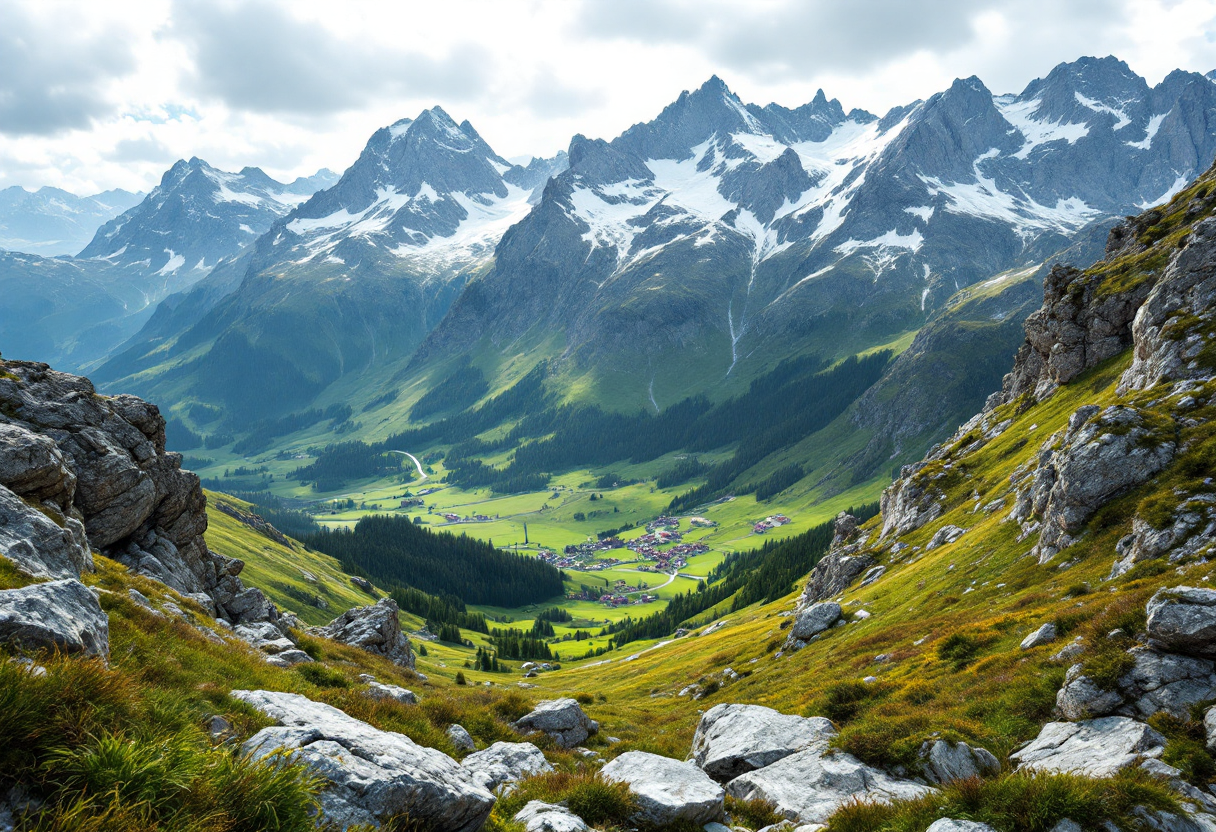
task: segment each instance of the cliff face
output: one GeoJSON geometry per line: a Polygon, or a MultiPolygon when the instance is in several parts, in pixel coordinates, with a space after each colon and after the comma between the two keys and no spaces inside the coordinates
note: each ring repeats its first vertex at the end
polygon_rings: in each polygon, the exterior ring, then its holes
{"type": "Polygon", "coordinates": [[[165,423],[156,406],[132,396],[100,397],[88,379],[54,371],[45,364],[0,359],[0,541],[5,555],[24,571],[38,577],[68,578],[92,569],[91,551],[97,551],[196,599],[215,615],[236,623],[278,619],[278,612],[259,590],[245,587],[237,577],[244,563],[210,552],[203,537],[207,526],[204,496],[197,476],[180,468],[181,456],[165,451],[165,423]]]}

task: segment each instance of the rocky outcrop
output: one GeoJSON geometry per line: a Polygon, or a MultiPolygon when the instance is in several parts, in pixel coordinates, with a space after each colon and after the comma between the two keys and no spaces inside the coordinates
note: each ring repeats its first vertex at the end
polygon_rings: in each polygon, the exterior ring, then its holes
{"type": "Polygon", "coordinates": [[[1133,518],[1131,532],[1120,540],[1115,547],[1116,559],[1108,578],[1113,579],[1124,574],[1140,562],[1165,557],[1174,562],[1194,556],[1210,556],[1216,545],[1216,494],[1200,493],[1186,498],[1176,508],[1168,524],[1158,529],[1140,517],[1133,518]]]}
{"type": "Polygon", "coordinates": [[[1090,777],[1110,777],[1123,769],[1138,765],[1146,759],[1157,759],[1164,752],[1166,738],[1145,724],[1119,715],[1079,722],[1055,722],[1047,724],[1032,742],[1009,757],[1018,765],[1018,770],[1081,774],[1090,777]]]}
{"type": "Polygon", "coordinates": [[[1120,379],[1119,392],[1147,389],[1163,382],[1211,377],[1216,370],[1216,357],[1212,350],[1212,340],[1216,333],[1216,217],[1195,223],[1185,245],[1176,255],[1154,285],[1136,314],[1132,329],[1135,345],[1132,364],[1120,379]]]}
{"type": "Polygon", "coordinates": [[[78,580],[64,579],[11,590],[0,591],[0,643],[27,651],[47,650],[109,659],[109,640],[108,619],[93,592],[78,580]]]}
{"type": "Polygon", "coordinates": [[[741,775],[727,785],[728,794],[738,798],[764,800],[774,805],[777,811],[793,822],[805,824],[822,823],[844,804],[854,802],[886,802],[919,798],[929,793],[932,789],[921,784],[896,778],[880,770],[866,765],[849,754],[834,752],[825,755],[820,751],[809,749],[789,756],[767,767],[741,775]]]}
{"type": "Polygon", "coordinates": [[[861,574],[875,565],[876,560],[863,552],[867,539],[860,539],[857,518],[843,511],[835,519],[833,540],[828,552],[822,557],[813,570],[798,604],[799,610],[813,603],[833,597],[843,591],[861,574]]]}
{"type": "Polygon", "coordinates": [[[830,721],[821,717],[808,718],[784,714],[763,706],[739,704],[718,704],[702,715],[694,736],[692,749],[694,762],[713,779],[725,782],[749,771],[762,768],[790,755],[812,747],[824,753],[837,731],[830,721]]]}
{"type": "Polygon", "coordinates": [[[276,722],[277,726],[260,730],[241,747],[257,760],[281,751],[297,762],[304,763],[329,782],[320,797],[323,820],[341,828],[358,824],[378,825],[391,816],[403,814],[426,827],[447,832],[477,832],[495,804],[494,795],[473,780],[472,775],[444,753],[417,745],[404,735],[375,728],[332,707],[297,694],[240,690],[231,695],[255,708],[276,722]]]}
{"type": "Polygon", "coordinates": [[[1011,517],[1021,523],[1026,530],[1039,529],[1039,541],[1032,551],[1043,564],[1070,544],[1089,518],[1116,495],[1149,479],[1172,461],[1176,448],[1172,425],[1162,424],[1160,418],[1133,407],[1115,405],[1101,411],[1095,406],[1082,407],[1074,413],[1064,434],[1049,438],[1037,460],[1038,465],[1029,484],[1020,490],[1011,517]],[[1028,525],[1037,516],[1040,526],[1028,525]]]}
{"type": "Polygon", "coordinates": [[[903,466],[898,479],[881,494],[880,507],[883,523],[879,539],[907,534],[940,517],[944,511],[945,494],[932,483],[945,472],[934,469],[926,470],[929,463],[922,462],[903,466]]]}
{"type": "Polygon", "coordinates": [[[1216,657],[1216,590],[1181,586],[1160,590],[1151,598],[1146,607],[1148,616],[1147,629],[1150,644],[1164,649],[1197,656],[1216,657]]]}
{"type": "Polygon", "coordinates": [[[1026,636],[1020,644],[1020,649],[1025,650],[1053,642],[1058,636],[1057,628],[1054,623],[1050,622],[1044,624],[1036,630],[1026,636]]]}
{"type": "Polygon", "coordinates": [[[514,729],[524,734],[534,731],[539,731],[551,736],[561,747],[570,748],[583,742],[590,736],[598,732],[599,724],[587,717],[576,700],[570,698],[556,699],[539,702],[532,711],[513,724],[514,729]]]}
{"type": "Polygon", "coordinates": [[[925,832],[995,832],[994,828],[982,822],[941,818],[934,822],[927,828],[925,832]]]}
{"type": "Polygon", "coordinates": [[[531,743],[496,742],[484,750],[470,754],[461,763],[462,767],[472,775],[472,779],[490,792],[505,784],[514,783],[526,777],[554,770],[541,751],[531,743]]]}
{"type": "Polygon", "coordinates": [[[721,787],[693,764],[641,751],[629,751],[608,763],[600,772],[606,781],[626,783],[638,806],[638,822],[658,826],[682,822],[700,825],[724,818],[724,803],[725,793],[721,787]]]}
{"type": "Polygon", "coordinates": [[[311,633],[383,656],[397,664],[411,669],[415,667],[415,658],[409,641],[400,628],[398,605],[390,598],[383,598],[374,605],[350,609],[334,619],[329,625],[311,628],[311,633]]]}
{"type": "MultiPolygon", "coordinates": [[[[203,536],[207,526],[204,496],[197,476],[180,468],[181,456],[165,450],[165,423],[156,406],[131,396],[100,397],[88,379],[51,370],[45,363],[0,361],[0,485],[45,515],[63,530],[59,550],[42,568],[49,576],[74,560],[87,569],[91,564],[78,553],[86,534],[88,546],[203,603],[211,613],[234,622],[277,619],[277,612],[259,590],[246,588],[237,577],[243,563],[209,552],[203,536]]],[[[10,498],[0,510],[10,512],[16,506],[10,498]]],[[[30,567],[39,568],[27,555],[20,558],[30,567]]],[[[31,521],[30,534],[52,531],[34,529],[31,521]]]]}
{"type": "Polygon", "coordinates": [[[1132,343],[1132,322],[1150,290],[1151,282],[1145,281],[1119,293],[1105,290],[1101,276],[1057,264],[1044,280],[1044,304],[1025,321],[1026,340],[1015,357],[1014,368],[1005,378],[999,396],[990,397],[987,409],[1016,400],[1027,394],[1032,401],[1040,401],[1052,393],[1058,385],[1070,382],[1087,369],[1127,349],[1132,343]]]}

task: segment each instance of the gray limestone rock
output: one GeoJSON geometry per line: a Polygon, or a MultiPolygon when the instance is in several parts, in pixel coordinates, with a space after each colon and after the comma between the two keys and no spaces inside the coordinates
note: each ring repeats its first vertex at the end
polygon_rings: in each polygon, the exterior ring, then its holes
{"type": "Polygon", "coordinates": [[[1160,711],[1165,711],[1180,719],[1189,719],[1192,706],[1216,698],[1216,675],[1212,661],[1196,657],[1164,652],[1137,646],[1127,652],[1135,660],[1132,668],[1118,680],[1119,691],[1130,704],[1124,712],[1145,719],[1160,711]]]}
{"type": "Polygon", "coordinates": [[[938,547],[952,543],[958,540],[967,530],[954,525],[947,524],[937,531],[925,546],[925,551],[929,551],[938,547]]]}
{"type": "Polygon", "coordinates": [[[76,477],[70,468],[67,460],[50,437],[41,435],[20,425],[0,423],[0,485],[30,500],[55,503],[63,512],[71,508],[76,487],[76,477]]]}
{"type": "Polygon", "coordinates": [[[310,629],[311,633],[362,649],[385,657],[399,665],[410,668],[415,667],[415,658],[408,639],[400,629],[398,604],[390,598],[383,598],[374,605],[348,610],[327,625],[310,629]]]}
{"type": "Polygon", "coordinates": [[[1148,615],[1147,632],[1151,643],[1172,651],[1199,656],[1216,657],[1216,590],[1181,586],[1160,590],[1152,596],[1146,607],[1148,615]]]}
{"type": "Polygon", "coordinates": [[[411,691],[396,685],[386,684],[373,681],[368,684],[365,695],[375,700],[391,700],[406,704],[417,704],[418,700],[416,695],[411,691]]]}
{"type": "Polygon", "coordinates": [[[996,832],[991,826],[980,822],[943,818],[934,822],[927,828],[926,832],[996,832]]]}
{"type": "Polygon", "coordinates": [[[569,698],[542,701],[529,713],[516,722],[513,727],[521,733],[539,731],[549,735],[562,747],[571,748],[585,741],[587,737],[598,732],[598,723],[586,716],[576,700],[569,698]]]}
{"type": "Polygon", "coordinates": [[[866,765],[852,756],[841,752],[833,752],[825,755],[813,748],[784,758],[764,768],[744,774],[727,784],[727,792],[737,798],[767,800],[789,820],[802,823],[822,823],[844,804],[854,801],[885,802],[919,798],[931,792],[931,788],[915,782],[900,779],[866,765]]]}
{"type": "Polygon", "coordinates": [[[721,786],[693,764],[641,751],[631,751],[621,755],[607,764],[601,771],[601,775],[606,781],[627,783],[638,804],[638,820],[652,825],[663,825],[683,821],[700,824],[723,819],[725,794],[721,786]]]}
{"type": "Polygon", "coordinates": [[[1018,770],[1081,774],[1090,777],[1110,777],[1122,769],[1137,765],[1147,758],[1159,758],[1165,747],[1166,739],[1147,725],[1122,716],[1108,716],[1080,722],[1055,722],[1046,724],[1034,741],[1010,756],[1010,760],[1018,764],[1018,770]]]}
{"type": "Polygon", "coordinates": [[[1025,637],[1019,646],[1023,651],[1055,641],[1058,635],[1057,628],[1054,623],[1049,622],[1044,624],[1039,628],[1025,637]]]}
{"type": "Polygon", "coordinates": [[[1123,696],[1117,691],[1103,690],[1087,676],[1081,674],[1081,665],[1075,665],[1070,669],[1064,685],[1057,693],[1056,705],[1063,716],[1070,720],[1076,721],[1111,715],[1123,704],[1123,696]]]}
{"type": "Polygon", "coordinates": [[[462,767],[471,774],[473,780],[492,792],[502,785],[516,782],[526,777],[553,770],[541,750],[531,743],[496,742],[484,750],[470,754],[461,761],[462,767]]]}
{"type": "Polygon", "coordinates": [[[926,462],[919,462],[902,468],[898,479],[882,493],[880,504],[883,523],[879,541],[891,536],[900,536],[917,529],[941,516],[945,497],[944,492],[933,484],[934,477],[925,472],[926,462]]]}
{"type": "Polygon", "coordinates": [[[69,654],[76,653],[109,659],[108,618],[99,605],[96,595],[77,579],[64,579],[0,592],[0,642],[26,650],[59,650],[69,654]]]}
{"type": "Polygon", "coordinates": [[[476,751],[476,746],[474,740],[467,730],[462,725],[454,724],[448,727],[446,734],[455,747],[459,750],[469,752],[476,751]]]}
{"type": "Polygon", "coordinates": [[[824,752],[837,731],[830,721],[821,717],[807,718],[784,714],[763,706],[739,704],[719,704],[702,715],[694,736],[692,748],[694,762],[715,780],[726,782],[746,772],[761,768],[792,754],[812,747],[824,752]]]}
{"type": "Polygon", "coordinates": [[[280,726],[262,729],[241,747],[257,760],[280,751],[308,766],[330,782],[320,796],[323,819],[342,828],[356,824],[378,824],[393,815],[407,813],[412,820],[444,832],[477,832],[493,807],[495,797],[473,779],[472,775],[444,753],[417,745],[403,734],[381,731],[330,706],[290,693],[238,690],[231,694],[274,720],[280,726]]]}
{"type": "Polygon", "coordinates": [[[0,556],[10,559],[18,569],[34,577],[43,578],[78,578],[82,573],[93,571],[93,561],[83,525],[77,518],[63,514],[45,503],[42,510],[20,498],[6,487],[0,485],[0,556]]]}
{"type": "Polygon", "coordinates": [[[981,747],[974,747],[962,742],[951,742],[944,740],[937,740],[931,743],[926,742],[922,747],[920,755],[925,776],[931,783],[942,784],[978,776],[991,776],[999,773],[1001,769],[1000,763],[993,754],[981,747]]]}
{"type": "Polygon", "coordinates": [[[549,804],[534,800],[529,802],[514,817],[514,821],[523,825],[527,832],[590,832],[590,827],[580,818],[564,806],[549,804]]]}
{"type": "Polygon", "coordinates": [[[799,612],[790,630],[790,638],[805,641],[831,627],[841,618],[842,612],[841,606],[834,602],[826,601],[813,604],[799,612]]]}

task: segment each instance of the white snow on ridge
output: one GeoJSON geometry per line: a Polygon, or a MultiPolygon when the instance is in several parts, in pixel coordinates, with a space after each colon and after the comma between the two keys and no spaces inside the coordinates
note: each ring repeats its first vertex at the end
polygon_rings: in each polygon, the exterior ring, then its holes
{"type": "Polygon", "coordinates": [[[1189,180],[1183,176],[1179,176],[1164,194],[1155,199],[1141,202],[1137,207],[1143,210],[1147,210],[1152,207],[1166,203],[1170,200],[1178,193],[1185,188],[1189,180]]]}
{"type": "Polygon", "coordinates": [[[994,103],[1005,120],[1021,133],[1024,139],[1024,145],[1013,157],[1020,159],[1026,159],[1034,148],[1040,145],[1063,140],[1071,144],[1088,135],[1089,129],[1087,125],[1061,122],[1062,120],[1055,123],[1035,120],[1032,115],[1041,105],[1041,99],[1018,102],[1008,98],[1001,97],[994,99],[994,103]]]}
{"type": "Polygon", "coordinates": [[[1129,141],[1124,143],[1131,147],[1144,150],[1150,149],[1152,141],[1168,113],[1151,116],[1146,128],[1146,135],[1143,140],[1136,142],[1129,141]]]}
{"type": "Polygon", "coordinates": [[[169,254],[169,259],[166,263],[156,274],[162,276],[172,274],[182,267],[185,263],[185,256],[177,254],[171,249],[166,249],[165,253],[169,254]]]}
{"type": "Polygon", "coordinates": [[[905,207],[903,210],[908,213],[918,217],[923,221],[927,223],[935,212],[935,206],[915,206],[913,207],[905,207]]]}
{"type": "Polygon", "coordinates": [[[777,141],[767,134],[747,133],[734,133],[729,136],[735,143],[743,147],[755,157],[761,165],[767,164],[777,159],[786,151],[788,146],[777,141]]]}
{"type": "Polygon", "coordinates": [[[833,250],[841,254],[847,255],[864,248],[905,248],[915,253],[922,246],[924,239],[920,231],[915,228],[910,234],[902,235],[893,229],[871,240],[861,241],[850,239],[836,246],[833,250]]]}
{"type": "Polygon", "coordinates": [[[943,183],[938,177],[919,177],[927,185],[930,195],[945,194],[950,201],[945,210],[952,213],[996,220],[1010,224],[1022,234],[1035,230],[1052,229],[1069,232],[1078,229],[1099,213],[1077,197],[1059,200],[1053,208],[1028,199],[1019,199],[999,189],[993,179],[983,176],[979,163],[998,154],[995,147],[980,156],[972,167],[976,181],[969,183],[943,183]]]}
{"type": "Polygon", "coordinates": [[[589,225],[589,230],[581,237],[591,244],[592,250],[602,246],[615,247],[621,258],[628,252],[639,229],[629,223],[646,213],[667,194],[646,180],[628,180],[598,189],[575,185],[571,197],[575,218],[589,225]],[[613,201],[604,200],[605,195],[613,201]]]}
{"type": "Polygon", "coordinates": [[[1117,119],[1117,123],[1113,126],[1113,130],[1117,131],[1130,124],[1131,120],[1123,111],[1112,107],[1097,100],[1088,98],[1079,92],[1074,93],[1077,102],[1090,109],[1096,112],[1113,114],[1117,119]]]}

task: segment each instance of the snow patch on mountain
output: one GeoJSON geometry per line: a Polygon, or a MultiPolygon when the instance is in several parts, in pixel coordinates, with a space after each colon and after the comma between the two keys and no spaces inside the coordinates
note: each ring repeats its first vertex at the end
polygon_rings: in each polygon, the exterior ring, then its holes
{"type": "Polygon", "coordinates": [[[1123,110],[1114,108],[1109,105],[1094,99],[1088,98],[1078,91],[1073,94],[1078,103],[1096,112],[1103,113],[1107,113],[1115,116],[1117,120],[1112,130],[1118,131],[1130,124],[1131,120],[1123,110]]]}
{"type": "Polygon", "coordinates": [[[1041,98],[1024,101],[1008,96],[994,98],[994,103],[1004,119],[1023,135],[1024,145],[1013,157],[1020,159],[1027,159],[1032,150],[1040,145],[1058,141],[1065,141],[1070,145],[1089,134],[1089,127],[1083,123],[1068,123],[1061,119],[1055,122],[1040,121],[1032,118],[1042,104],[1041,98]]]}
{"type": "Polygon", "coordinates": [[[1149,150],[1153,139],[1157,133],[1162,123],[1168,114],[1158,114],[1151,117],[1146,128],[1146,137],[1140,141],[1136,142],[1129,141],[1124,143],[1131,147],[1143,150],[1149,150]]]}
{"type": "Polygon", "coordinates": [[[850,254],[860,249],[875,248],[903,248],[915,252],[919,250],[925,240],[919,230],[913,230],[910,234],[902,235],[893,229],[876,238],[862,241],[850,239],[836,246],[833,251],[846,255],[850,254]]]}

